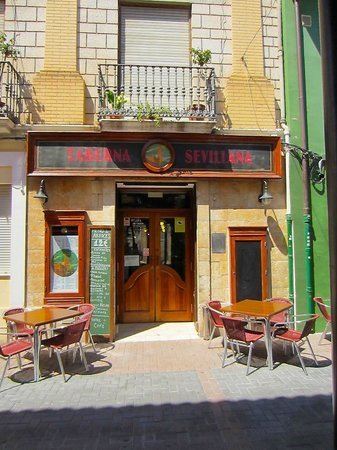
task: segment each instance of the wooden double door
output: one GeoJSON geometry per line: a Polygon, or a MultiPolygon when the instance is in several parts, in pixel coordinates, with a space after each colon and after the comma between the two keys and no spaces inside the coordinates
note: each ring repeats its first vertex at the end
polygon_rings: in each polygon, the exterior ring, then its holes
{"type": "Polygon", "coordinates": [[[128,210],[120,212],[119,216],[117,249],[118,255],[117,275],[118,279],[118,292],[117,296],[118,308],[118,318],[120,323],[151,322],[187,321],[193,320],[193,259],[192,248],[193,236],[190,212],[185,210],[128,210]]]}

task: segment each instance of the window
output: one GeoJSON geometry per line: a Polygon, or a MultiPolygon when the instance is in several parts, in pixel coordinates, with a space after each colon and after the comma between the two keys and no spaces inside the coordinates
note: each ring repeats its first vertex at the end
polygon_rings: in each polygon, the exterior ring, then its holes
{"type": "Polygon", "coordinates": [[[126,97],[130,97],[130,101],[141,103],[173,108],[173,107],[182,108],[187,106],[182,103],[182,88],[185,95],[188,96],[190,86],[187,81],[190,74],[187,68],[190,64],[190,9],[186,8],[135,6],[121,6],[120,35],[120,62],[123,66],[119,75],[120,85],[126,97]]]}
{"type": "Polygon", "coordinates": [[[231,227],[229,231],[230,243],[231,287],[231,301],[235,303],[242,300],[247,299],[261,300],[267,298],[268,294],[267,246],[267,227],[231,227]]]}
{"type": "Polygon", "coordinates": [[[125,64],[156,65],[171,66],[188,66],[190,63],[190,27],[189,22],[190,16],[190,12],[189,8],[146,7],[132,6],[123,6],[121,9],[121,54],[120,63],[125,64]]]}
{"type": "Polygon", "coordinates": [[[63,304],[84,303],[85,280],[84,259],[84,235],[85,213],[81,211],[45,211],[46,224],[45,247],[46,256],[45,271],[45,303],[50,304],[62,303],[63,304]]]}
{"type": "Polygon", "coordinates": [[[10,274],[11,247],[11,185],[0,184],[0,275],[5,275],[10,274]]]}

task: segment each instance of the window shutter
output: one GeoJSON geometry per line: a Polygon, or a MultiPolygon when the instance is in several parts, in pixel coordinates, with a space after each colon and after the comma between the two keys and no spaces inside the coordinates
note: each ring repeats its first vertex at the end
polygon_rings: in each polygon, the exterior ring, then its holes
{"type": "Polygon", "coordinates": [[[128,64],[153,65],[178,66],[188,66],[190,63],[190,27],[189,23],[190,15],[190,10],[186,8],[140,7],[132,6],[121,6],[121,64],[128,64]]]}
{"type": "Polygon", "coordinates": [[[139,104],[151,102],[153,105],[173,108],[183,109],[187,106],[182,96],[174,96],[174,88],[181,89],[190,73],[176,70],[159,69],[159,66],[181,66],[188,67],[190,63],[190,8],[185,8],[121,6],[120,38],[120,64],[136,65],[140,67],[131,74],[127,69],[121,78],[122,82],[119,84],[124,86],[127,96],[129,92],[129,86],[132,86],[133,97],[131,100],[139,104]],[[154,66],[156,69],[147,69],[143,66],[154,66]]]}
{"type": "Polygon", "coordinates": [[[11,185],[0,185],[0,274],[3,275],[10,274],[11,247],[11,185]]]}

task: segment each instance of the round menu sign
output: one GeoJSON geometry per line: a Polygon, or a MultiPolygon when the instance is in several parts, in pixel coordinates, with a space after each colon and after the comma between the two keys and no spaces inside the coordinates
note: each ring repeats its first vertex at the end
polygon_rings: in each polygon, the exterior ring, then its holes
{"type": "Polygon", "coordinates": [[[68,277],[75,273],[78,267],[78,259],[76,254],[72,250],[68,249],[60,249],[53,255],[52,260],[52,267],[54,272],[58,275],[62,277],[68,277]]]}
{"type": "Polygon", "coordinates": [[[142,150],[142,160],[145,167],[152,171],[157,172],[164,172],[170,169],[173,164],[174,160],[174,150],[171,144],[165,141],[161,140],[152,140],[145,145],[142,150]]]}

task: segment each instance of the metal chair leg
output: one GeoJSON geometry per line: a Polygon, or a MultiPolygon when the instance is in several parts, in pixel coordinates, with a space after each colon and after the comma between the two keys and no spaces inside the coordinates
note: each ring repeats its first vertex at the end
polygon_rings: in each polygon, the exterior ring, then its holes
{"type": "Polygon", "coordinates": [[[327,331],[330,325],[330,324],[328,321],[323,331],[319,340],[318,346],[319,344],[320,346],[323,340],[324,339],[325,339],[327,331]]]}
{"type": "Polygon", "coordinates": [[[66,378],[65,372],[61,357],[60,351],[57,349],[55,349],[55,350],[57,357],[60,369],[63,376],[65,382],[67,381],[66,378]]]}
{"type": "Polygon", "coordinates": [[[298,356],[303,370],[306,375],[308,375],[303,359],[300,353],[300,350],[298,346],[294,342],[294,346],[296,350],[298,356]]]}
{"type": "Polygon", "coordinates": [[[309,340],[307,336],[306,338],[307,342],[311,351],[313,358],[316,364],[317,367],[318,365],[318,363],[315,355],[313,351],[313,349],[309,340]]]}
{"type": "MultiPolygon", "coordinates": [[[[73,354],[73,363],[75,363],[77,352],[77,344],[74,345],[73,354]]],[[[80,353],[80,355],[82,361],[82,356],[80,353]]]]}
{"type": "Polygon", "coordinates": [[[85,370],[88,371],[89,369],[86,358],[84,350],[81,342],[79,342],[80,353],[81,353],[83,364],[84,362],[85,370]]]}
{"type": "Polygon", "coordinates": [[[251,342],[249,346],[249,350],[247,363],[247,367],[246,376],[248,376],[250,367],[251,359],[252,355],[253,343],[251,342]]]}
{"type": "Polygon", "coordinates": [[[212,341],[215,330],[216,327],[214,326],[211,333],[209,340],[209,343],[208,348],[211,348],[211,341],[212,341]]]}
{"type": "Polygon", "coordinates": [[[8,357],[3,371],[0,382],[0,389],[5,375],[5,373],[6,371],[10,361],[10,357],[8,357]]]}
{"type": "Polygon", "coordinates": [[[89,329],[87,332],[91,343],[95,353],[97,354],[98,352],[95,346],[92,335],[89,329]]]}
{"type": "Polygon", "coordinates": [[[227,353],[228,343],[227,338],[224,343],[224,351],[223,356],[222,367],[225,367],[225,362],[227,355],[227,353]]]}
{"type": "Polygon", "coordinates": [[[19,354],[16,355],[17,359],[17,363],[20,370],[22,369],[22,366],[21,355],[19,354]]]}

